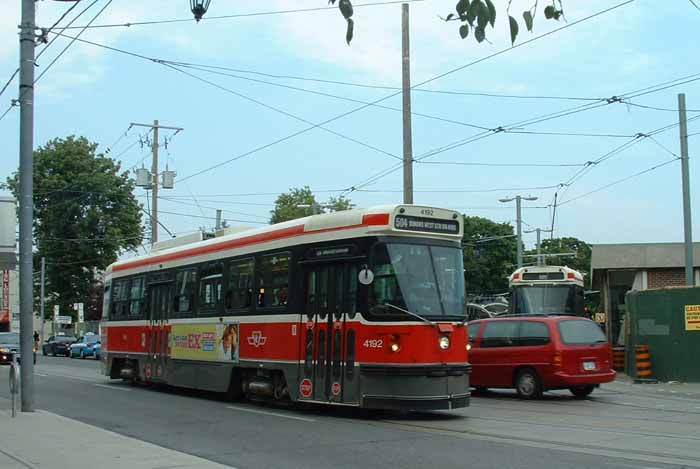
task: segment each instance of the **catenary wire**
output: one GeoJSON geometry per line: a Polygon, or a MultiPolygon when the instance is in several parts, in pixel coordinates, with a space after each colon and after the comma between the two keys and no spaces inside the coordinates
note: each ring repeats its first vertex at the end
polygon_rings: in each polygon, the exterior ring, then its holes
{"type": "MultiPolygon", "coordinates": [[[[223,19],[245,18],[259,16],[266,16],[284,14],[313,12],[320,11],[337,10],[336,6],[331,7],[317,7],[301,9],[293,9],[235,14],[203,17],[201,22],[223,19]]],[[[125,27],[179,23],[187,22],[190,23],[195,20],[192,18],[184,18],[180,19],[173,19],[144,21],[121,23],[105,24],[90,26],[91,29],[108,28],[125,27]]],[[[354,4],[352,8],[393,5],[403,3],[416,3],[426,1],[424,0],[401,0],[399,1],[390,1],[354,4]]],[[[76,30],[80,26],[71,28],[76,30]]]]}

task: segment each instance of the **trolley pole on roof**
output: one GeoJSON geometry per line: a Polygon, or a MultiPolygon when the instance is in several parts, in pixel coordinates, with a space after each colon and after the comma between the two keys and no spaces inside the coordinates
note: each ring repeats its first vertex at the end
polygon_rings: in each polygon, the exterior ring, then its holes
{"type": "MultiPolygon", "coordinates": [[[[184,128],[164,126],[160,125],[158,120],[154,120],[153,124],[130,123],[130,127],[147,127],[153,129],[152,158],[152,173],[147,184],[142,184],[137,181],[136,185],[152,189],[152,207],[150,216],[151,220],[151,247],[158,241],[158,228],[159,224],[158,217],[158,196],[159,174],[158,154],[159,152],[159,129],[174,130],[176,134],[184,130],[184,128]]],[[[163,183],[164,189],[172,188],[172,181],[166,184],[165,174],[168,173],[171,181],[175,173],[167,170],[163,174],[163,183]]]]}
{"type": "Polygon", "coordinates": [[[402,6],[402,85],[403,107],[403,187],[404,193],[403,202],[406,204],[413,204],[413,177],[412,164],[413,160],[412,153],[412,132],[411,109],[410,61],[409,26],[409,5],[405,2],[402,6]]]}
{"type": "Polygon", "coordinates": [[[690,286],[694,285],[693,265],[693,251],[692,236],[691,213],[690,199],[689,176],[688,138],[687,129],[686,110],[685,93],[678,94],[680,139],[681,153],[682,182],[683,200],[684,226],[685,266],[686,285],[690,286]]]}

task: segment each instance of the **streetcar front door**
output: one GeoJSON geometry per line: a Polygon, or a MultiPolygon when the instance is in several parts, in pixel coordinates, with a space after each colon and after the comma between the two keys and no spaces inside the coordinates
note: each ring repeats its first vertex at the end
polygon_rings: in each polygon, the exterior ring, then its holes
{"type": "Polygon", "coordinates": [[[356,314],[357,266],[347,263],[325,263],[308,266],[305,272],[305,311],[300,324],[302,331],[303,358],[299,390],[300,399],[328,402],[354,403],[358,401],[356,384],[359,380],[355,368],[355,348],[356,326],[352,321],[356,314]]]}
{"type": "Polygon", "coordinates": [[[149,324],[148,357],[146,364],[145,374],[147,379],[157,381],[164,381],[166,378],[166,361],[169,355],[169,334],[168,315],[171,285],[167,283],[162,284],[153,284],[149,286],[149,306],[148,310],[149,324]]]}

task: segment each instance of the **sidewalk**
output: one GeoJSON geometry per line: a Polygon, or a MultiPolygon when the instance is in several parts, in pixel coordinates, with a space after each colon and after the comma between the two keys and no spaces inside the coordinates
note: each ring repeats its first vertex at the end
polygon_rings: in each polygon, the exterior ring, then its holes
{"type": "Polygon", "coordinates": [[[40,410],[33,413],[18,413],[16,418],[11,418],[10,401],[0,398],[0,434],[3,440],[0,449],[0,468],[4,469],[67,468],[78,469],[99,467],[101,469],[163,469],[167,468],[194,469],[218,469],[231,468],[195,456],[168,449],[95,427],[78,421],[40,410]]]}
{"type": "Polygon", "coordinates": [[[635,383],[633,378],[625,374],[618,372],[616,379],[611,383],[603,385],[607,389],[617,388],[621,390],[632,392],[636,394],[661,395],[680,397],[688,399],[696,399],[700,400],[700,383],[661,382],[655,383],[635,383]]]}

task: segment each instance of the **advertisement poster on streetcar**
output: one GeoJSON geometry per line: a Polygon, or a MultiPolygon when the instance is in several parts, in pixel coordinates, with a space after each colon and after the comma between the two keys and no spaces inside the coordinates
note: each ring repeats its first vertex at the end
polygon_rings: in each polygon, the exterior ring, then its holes
{"type": "Polygon", "coordinates": [[[173,324],[171,332],[171,357],[175,359],[184,359],[208,361],[215,361],[238,362],[239,358],[239,324],[231,322],[219,322],[217,323],[195,324],[173,324]]]}

